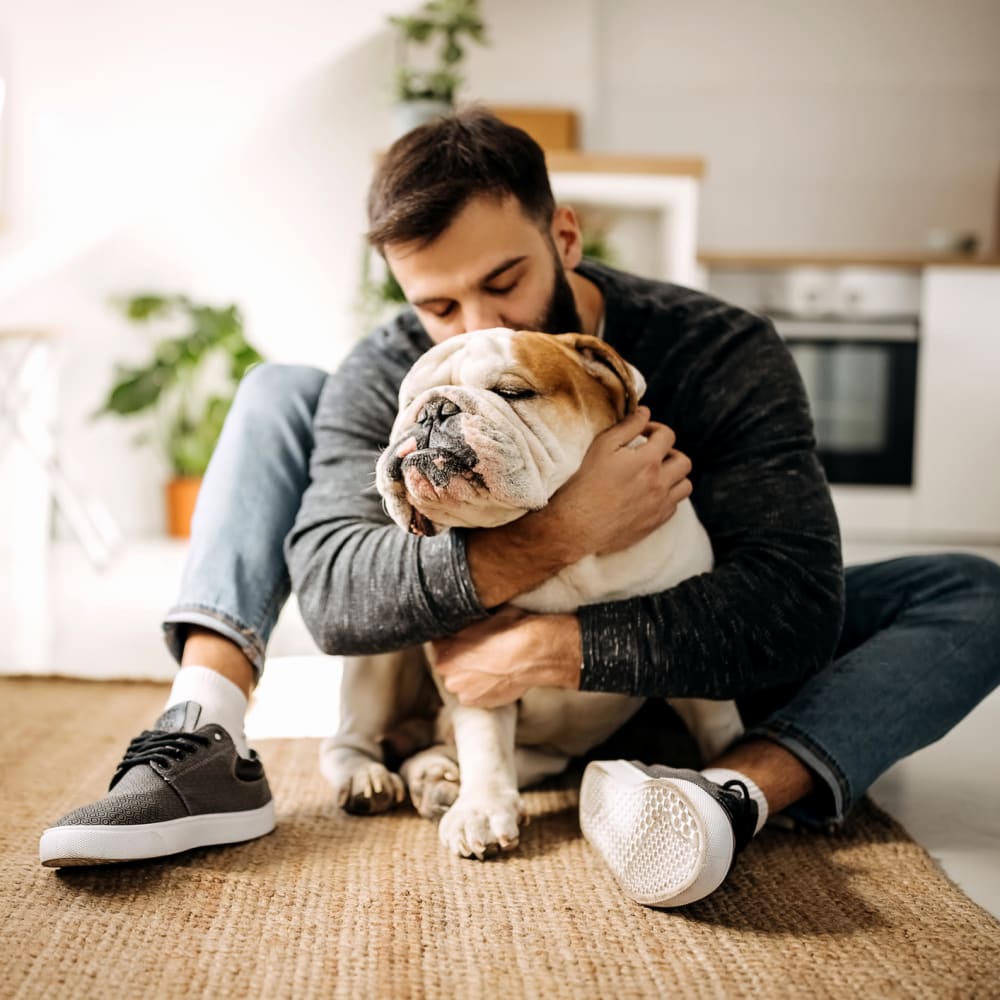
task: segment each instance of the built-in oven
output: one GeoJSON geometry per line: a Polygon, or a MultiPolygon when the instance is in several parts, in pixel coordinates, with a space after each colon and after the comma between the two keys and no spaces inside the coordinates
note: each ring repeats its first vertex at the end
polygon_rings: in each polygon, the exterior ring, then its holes
{"type": "Polygon", "coordinates": [[[770,318],[791,352],[802,375],[812,411],[819,455],[831,484],[858,484],[884,486],[912,486],[913,480],[919,328],[916,318],[863,319],[852,317],[797,318],[771,312],[770,318]]]}

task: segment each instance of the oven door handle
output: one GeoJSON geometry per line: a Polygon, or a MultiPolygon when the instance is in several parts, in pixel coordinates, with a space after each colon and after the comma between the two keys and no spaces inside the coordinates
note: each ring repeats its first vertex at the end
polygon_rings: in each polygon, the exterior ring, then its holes
{"type": "Polygon", "coordinates": [[[900,342],[915,342],[918,338],[918,327],[915,321],[886,322],[819,321],[772,319],[776,332],[787,341],[900,342]]]}

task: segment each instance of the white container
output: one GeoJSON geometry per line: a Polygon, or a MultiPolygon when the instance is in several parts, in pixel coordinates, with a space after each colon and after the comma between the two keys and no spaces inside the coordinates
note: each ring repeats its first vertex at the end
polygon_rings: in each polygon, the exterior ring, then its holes
{"type": "Polygon", "coordinates": [[[920,274],[916,271],[898,268],[852,267],[797,267],[779,271],[766,272],[761,278],[761,306],[766,312],[806,319],[832,318],[855,319],[871,319],[911,317],[918,315],[920,308],[920,274]]]}
{"type": "Polygon", "coordinates": [[[761,274],[761,308],[767,313],[784,314],[804,318],[817,318],[834,313],[837,287],[834,270],[827,268],[796,267],[761,274]]]}
{"type": "Polygon", "coordinates": [[[397,139],[417,127],[440,117],[450,114],[453,110],[453,105],[443,101],[424,99],[398,102],[392,106],[392,140],[397,139]]]}
{"type": "Polygon", "coordinates": [[[920,313],[921,281],[919,272],[905,269],[855,267],[837,269],[834,296],[834,311],[840,316],[862,319],[869,318],[914,317],[920,313]]]}

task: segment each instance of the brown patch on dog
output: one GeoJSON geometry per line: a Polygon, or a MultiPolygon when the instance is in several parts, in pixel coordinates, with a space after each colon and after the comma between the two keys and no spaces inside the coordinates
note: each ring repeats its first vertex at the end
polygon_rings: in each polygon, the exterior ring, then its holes
{"type": "Polygon", "coordinates": [[[529,331],[518,331],[513,342],[513,349],[519,363],[531,373],[531,381],[540,394],[550,397],[568,396],[587,413],[607,412],[609,426],[635,411],[639,399],[629,367],[617,351],[596,337],[574,333],[556,335],[529,331]],[[579,371],[577,364],[580,360],[590,378],[574,378],[574,373],[579,371]],[[572,364],[567,365],[568,357],[574,358],[572,364]]]}

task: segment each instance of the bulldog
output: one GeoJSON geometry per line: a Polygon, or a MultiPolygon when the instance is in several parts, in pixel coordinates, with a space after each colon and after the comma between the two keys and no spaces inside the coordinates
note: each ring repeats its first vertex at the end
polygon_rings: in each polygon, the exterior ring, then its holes
{"type": "MultiPolygon", "coordinates": [[[[541,507],[578,468],[595,436],[633,412],[646,386],[642,375],[601,339],[577,334],[554,335],[500,328],[454,336],[432,348],[415,363],[399,389],[400,406],[388,446],[376,462],[376,484],[390,516],[403,530],[429,536],[453,527],[486,528],[502,525],[541,507]]],[[[644,699],[624,695],[531,688],[518,703],[494,710],[461,706],[428,669],[429,648],[344,660],[339,731],[321,745],[321,769],[349,813],[378,813],[404,799],[404,785],[419,813],[439,819],[440,840],[459,856],[483,858],[517,846],[523,813],[519,790],[563,770],[571,758],[599,745],[636,712],[644,699]],[[397,775],[384,765],[387,743],[406,757],[397,775]],[[435,716],[432,734],[417,721],[435,716]]],[[[639,544],[618,552],[585,558],[510,603],[531,613],[569,613],[586,604],[658,592],[713,567],[711,543],[689,500],[683,500],[672,517],[639,544]]],[[[700,699],[669,700],[691,731],[705,760],[713,758],[743,731],[735,703],[700,699]]]]}

